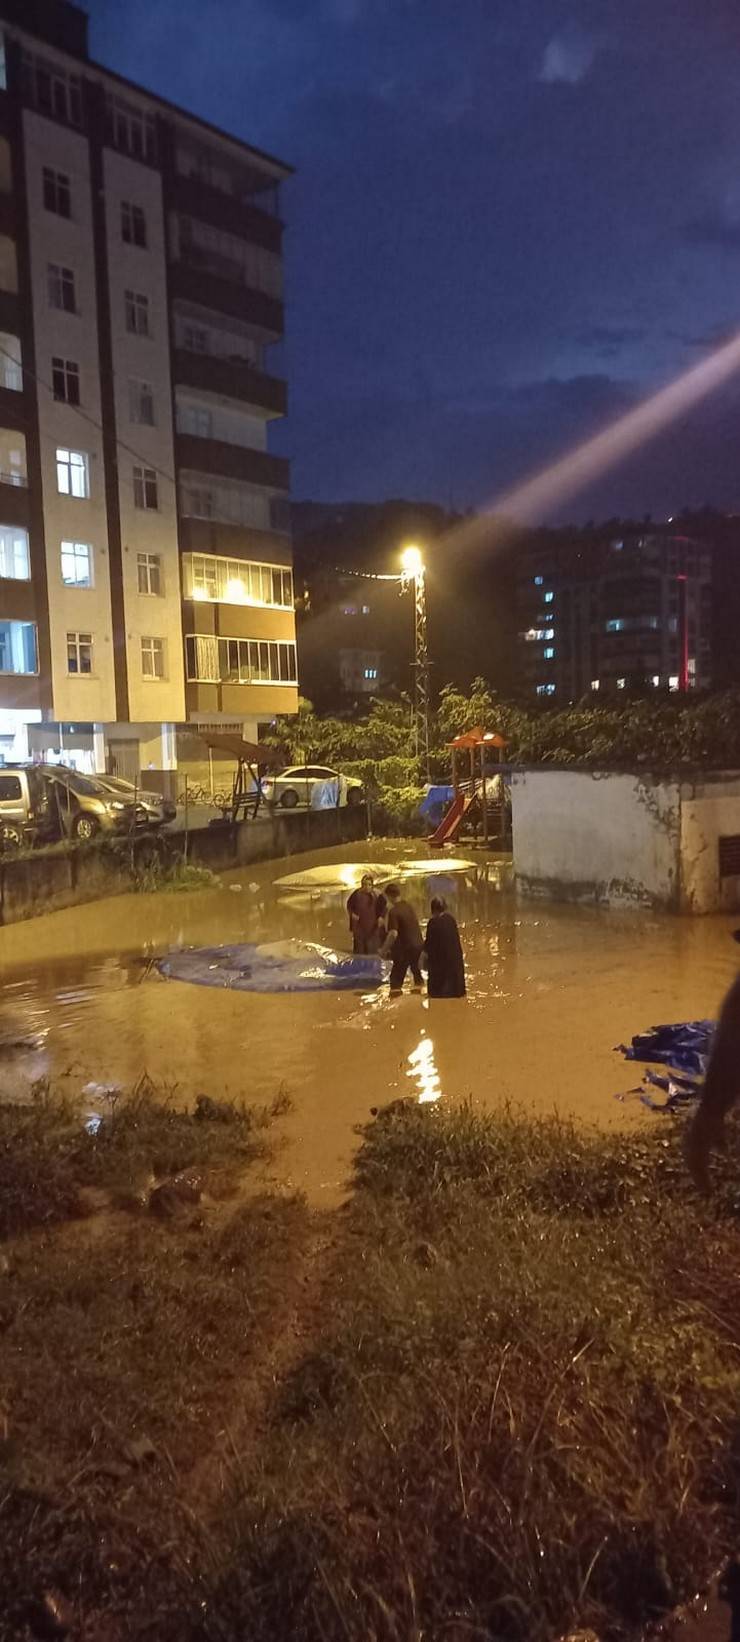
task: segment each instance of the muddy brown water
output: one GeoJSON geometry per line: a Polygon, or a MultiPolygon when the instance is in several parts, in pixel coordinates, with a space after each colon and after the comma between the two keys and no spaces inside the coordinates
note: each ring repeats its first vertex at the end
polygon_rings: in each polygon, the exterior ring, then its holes
{"type": "Polygon", "coordinates": [[[345,892],[285,893],[274,880],[327,862],[418,859],[424,846],[395,840],[348,847],[227,872],[214,888],[175,894],[127,895],[63,911],[0,931],[0,1041],[35,1035],[37,1047],[0,1052],[0,1099],[23,1095],[32,1079],[47,1076],[76,1093],[90,1083],[129,1085],[145,1070],[187,1102],[202,1090],[266,1102],[284,1085],[292,1098],[293,1112],[280,1124],[283,1142],[271,1170],[276,1181],[305,1191],[314,1204],[332,1205],[346,1189],[357,1124],[367,1120],[370,1107],[405,1094],[424,1099],[468,1097],[487,1109],[507,1102],[530,1111],[564,1113],[608,1128],[663,1123],[634,1099],[621,1102],[614,1097],[639,1082],[638,1069],[614,1053],[614,1045],[658,1021],[711,1017],[735,972],[737,949],[728,937],[737,919],[682,920],[640,911],[618,912],[517,900],[503,862],[475,855],[473,871],[443,882],[414,878],[406,888],[421,913],[441,886],[461,926],[468,970],[469,998],[434,1002],[409,993],[396,1001],[381,992],[257,995],[163,980],[146,962],[177,946],[296,937],[347,947],[345,892]]]}

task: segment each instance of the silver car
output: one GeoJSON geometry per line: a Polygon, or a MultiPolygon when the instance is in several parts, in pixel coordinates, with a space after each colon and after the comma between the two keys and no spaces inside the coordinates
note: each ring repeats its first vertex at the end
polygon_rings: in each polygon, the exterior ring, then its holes
{"type": "Polygon", "coordinates": [[[148,824],[155,827],[161,826],[175,819],[177,814],[177,807],[174,802],[155,791],[147,790],[121,777],[106,774],[95,777],[98,784],[113,795],[131,803],[135,801],[140,810],[144,811],[144,817],[148,824]]]}
{"type": "MultiPolygon", "coordinates": [[[[262,781],[262,793],[265,800],[288,809],[301,805],[312,806],[315,787],[326,782],[340,780],[339,772],[330,767],[316,765],[292,766],[274,776],[265,776],[262,781]]],[[[363,783],[354,777],[343,777],[342,781],[346,784],[346,804],[353,805],[361,803],[363,799],[363,783]]],[[[340,804],[344,801],[340,796],[340,804]]]]}

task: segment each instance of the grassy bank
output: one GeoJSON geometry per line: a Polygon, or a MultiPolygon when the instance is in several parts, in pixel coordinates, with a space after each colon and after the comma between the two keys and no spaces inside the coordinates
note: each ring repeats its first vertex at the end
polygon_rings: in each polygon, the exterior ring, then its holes
{"type": "MultiPolygon", "coordinates": [[[[602,1640],[630,1637],[697,1587],[732,1541],[737,1504],[740,1367],[740,1231],[736,1217],[740,1144],[734,1132],[713,1205],[698,1204],[684,1178],[676,1129],[658,1125],[647,1139],[594,1137],[558,1124],[406,1105],[388,1111],[364,1133],[351,1205],[319,1232],[299,1201],[245,1193],[250,1164],[269,1131],[249,1113],[178,1117],[145,1090],[146,1115],[121,1108],[102,1144],[77,1153],[62,1124],[54,1151],[66,1183],[53,1224],[17,1206],[0,1261],[0,1401],[7,1425],[0,1513],[0,1588],[13,1591],[12,1616],[0,1636],[43,1635],[44,1604],[58,1603],[70,1636],[213,1642],[292,1638],[313,1642],[462,1642],[472,1638],[546,1641],[589,1625],[602,1640]],[[161,1216],[148,1208],[71,1221],[91,1192],[121,1193],[120,1177],[139,1183],[142,1166],[210,1175],[211,1190],[161,1216]]],[[[0,1157],[15,1151],[11,1117],[0,1135],[0,1157]]]]}

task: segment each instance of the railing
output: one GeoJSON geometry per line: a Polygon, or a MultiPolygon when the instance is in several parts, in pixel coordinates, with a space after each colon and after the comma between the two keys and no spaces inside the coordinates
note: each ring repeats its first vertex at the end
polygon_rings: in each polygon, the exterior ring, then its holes
{"type": "Polygon", "coordinates": [[[28,488],[28,476],[16,472],[7,472],[0,469],[0,483],[7,484],[19,488],[28,488]]]}

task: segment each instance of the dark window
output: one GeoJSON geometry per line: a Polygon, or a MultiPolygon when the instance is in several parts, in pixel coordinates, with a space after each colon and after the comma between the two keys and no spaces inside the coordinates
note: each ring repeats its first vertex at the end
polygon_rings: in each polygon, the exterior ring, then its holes
{"type": "Polygon", "coordinates": [[[74,273],[71,269],[57,264],[48,263],[48,290],[50,306],[71,313],[76,313],[75,278],[74,273]]]}
{"type": "Polygon", "coordinates": [[[719,873],[720,879],[732,876],[740,876],[740,835],[723,836],[718,839],[719,851],[719,873]]]}
{"type": "Polygon", "coordinates": [[[134,499],[136,507],[145,510],[156,510],[158,506],[158,490],[156,469],[135,465],[133,469],[134,483],[134,499]]]}
{"type": "Polygon", "coordinates": [[[44,166],[43,171],[43,193],[44,205],[46,209],[67,219],[71,218],[71,187],[69,175],[44,166]]]}
{"type": "Polygon", "coordinates": [[[143,248],[147,248],[147,228],[145,214],[143,208],[124,200],[121,205],[121,230],[123,242],[143,248]]]}
{"type": "Polygon", "coordinates": [[[16,800],[22,798],[22,789],[19,777],[12,775],[0,775],[0,802],[16,800]]]}
{"type": "Polygon", "coordinates": [[[76,362],[57,357],[52,357],[52,379],[54,400],[76,406],[80,405],[80,381],[79,366],[76,362]]]}

